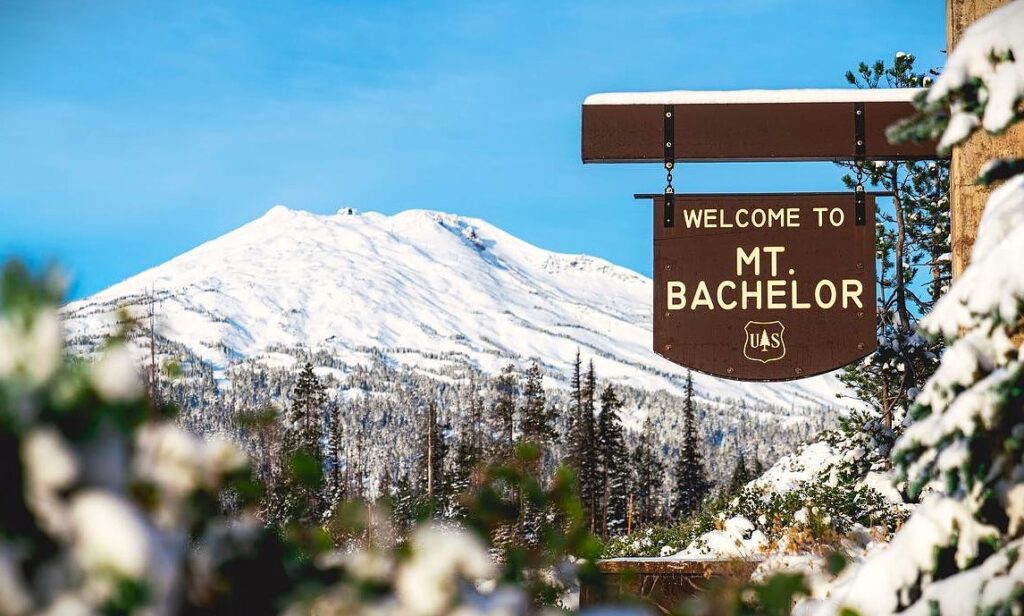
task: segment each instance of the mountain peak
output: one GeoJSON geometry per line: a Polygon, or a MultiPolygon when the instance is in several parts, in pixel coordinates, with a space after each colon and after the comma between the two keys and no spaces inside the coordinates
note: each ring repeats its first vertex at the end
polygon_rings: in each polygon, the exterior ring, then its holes
{"type": "Polygon", "coordinates": [[[271,217],[291,214],[296,211],[290,208],[283,204],[274,204],[264,215],[264,217],[271,217]]]}
{"type": "MultiPolygon", "coordinates": [[[[568,375],[577,352],[593,359],[602,378],[651,390],[680,391],[687,371],[651,351],[651,279],[596,257],[555,253],[530,244],[482,220],[427,210],[409,210],[387,216],[372,212],[357,215],[348,207],[333,215],[320,215],[276,205],[259,219],[64,309],[66,330],[71,337],[96,338],[113,331],[111,313],[121,306],[146,315],[150,295],[159,296],[156,309],[163,336],[182,344],[215,366],[225,367],[232,359],[298,345],[326,350],[355,363],[368,363],[374,351],[418,370],[433,371],[446,364],[467,362],[488,373],[498,373],[506,364],[539,361],[549,373],[568,375]]],[[[833,376],[775,385],[734,383],[698,375],[697,388],[704,396],[755,400],[788,407],[797,404],[832,405],[838,387],[833,376]]]]}

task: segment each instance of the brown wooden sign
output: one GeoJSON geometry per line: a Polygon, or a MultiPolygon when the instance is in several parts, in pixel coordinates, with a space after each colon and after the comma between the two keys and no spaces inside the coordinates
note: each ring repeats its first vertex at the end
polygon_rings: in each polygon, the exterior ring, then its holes
{"type": "Polygon", "coordinates": [[[831,371],[867,355],[875,349],[875,194],[865,193],[859,213],[855,193],[675,195],[674,225],[664,225],[664,196],[648,195],[654,199],[654,351],[671,361],[716,376],[746,380],[788,380],[831,371]]]}

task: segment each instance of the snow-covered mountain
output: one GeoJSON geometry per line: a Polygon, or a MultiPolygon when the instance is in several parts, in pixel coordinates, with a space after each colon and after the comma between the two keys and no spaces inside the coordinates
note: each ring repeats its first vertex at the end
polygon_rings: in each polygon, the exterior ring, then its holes
{"type": "MultiPolygon", "coordinates": [[[[238,357],[273,357],[272,349],[299,345],[326,349],[350,363],[358,363],[376,350],[428,374],[449,362],[468,361],[490,374],[514,360],[539,359],[555,378],[567,376],[578,349],[584,358],[593,358],[600,378],[645,389],[680,391],[685,370],[652,353],[651,311],[652,280],[637,273],[591,256],[560,254],[537,248],[479,219],[414,209],[391,216],[343,209],[335,215],[317,215],[276,205],[259,219],[63,309],[69,337],[98,338],[114,330],[116,308],[125,308],[139,316],[153,311],[162,336],[182,344],[219,368],[238,357]]],[[[831,375],[777,384],[742,383],[695,374],[696,391],[704,399],[744,399],[782,407],[835,406],[840,383],[831,375]]]]}

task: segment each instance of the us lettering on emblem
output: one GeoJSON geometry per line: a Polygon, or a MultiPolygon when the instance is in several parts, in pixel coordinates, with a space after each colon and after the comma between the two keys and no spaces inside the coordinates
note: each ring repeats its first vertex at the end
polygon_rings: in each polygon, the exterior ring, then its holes
{"type": "Polygon", "coordinates": [[[746,358],[750,360],[765,363],[782,359],[786,353],[784,338],[785,326],[779,321],[764,322],[758,321],[748,321],[745,327],[746,338],[743,351],[746,358]]]}

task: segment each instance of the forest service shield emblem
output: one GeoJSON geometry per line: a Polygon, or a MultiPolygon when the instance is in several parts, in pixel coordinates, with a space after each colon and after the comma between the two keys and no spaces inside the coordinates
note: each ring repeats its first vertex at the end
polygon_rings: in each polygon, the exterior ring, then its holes
{"type": "Polygon", "coordinates": [[[745,327],[745,334],[744,355],[747,359],[764,363],[778,360],[784,357],[786,353],[784,338],[785,326],[779,321],[764,322],[756,321],[748,321],[745,327]]]}

